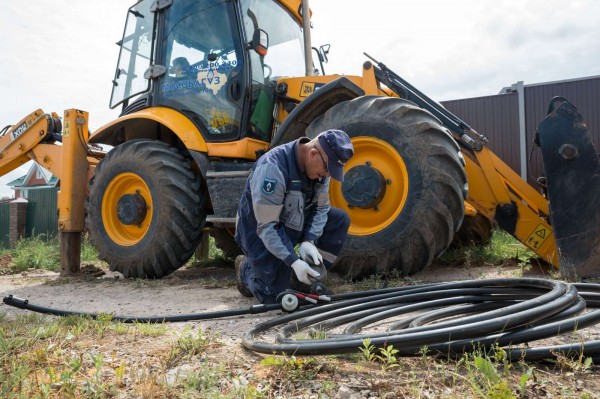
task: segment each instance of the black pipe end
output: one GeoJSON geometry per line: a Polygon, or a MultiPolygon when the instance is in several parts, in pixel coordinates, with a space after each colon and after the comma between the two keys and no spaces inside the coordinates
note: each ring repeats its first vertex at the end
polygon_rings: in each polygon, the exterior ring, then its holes
{"type": "Polygon", "coordinates": [[[8,295],[3,298],[3,303],[8,304],[6,305],[12,306],[23,309],[27,309],[28,301],[28,300],[16,297],[12,295],[8,295]]]}

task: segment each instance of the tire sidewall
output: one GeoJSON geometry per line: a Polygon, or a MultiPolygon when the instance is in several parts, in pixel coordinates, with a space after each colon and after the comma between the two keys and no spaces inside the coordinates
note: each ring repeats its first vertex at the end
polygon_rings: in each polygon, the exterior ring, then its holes
{"type": "MultiPolygon", "coordinates": [[[[408,175],[408,189],[406,199],[402,208],[396,218],[386,227],[375,233],[371,234],[373,243],[380,243],[376,248],[385,247],[387,243],[404,234],[407,227],[412,221],[418,212],[423,192],[423,177],[426,172],[423,168],[427,166],[423,161],[422,152],[415,149],[413,144],[411,148],[405,134],[399,133],[397,129],[384,121],[380,122],[370,122],[368,128],[366,122],[355,122],[351,121],[335,128],[345,131],[351,139],[363,136],[376,138],[390,144],[402,159],[405,165],[408,175]]],[[[344,246],[344,253],[354,252],[364,252],[364,242],[361,237],[348,234],[344,246]]]]}
{"type": "MultiPolygon", "coordinates": [[[[363,161],[375,166],[377,159],[370,161],[370,157],[377,158],[379,151],[394,151],[398,158],[382,156],[387,161],[387,174],[395,173],[394,179],[403,179],[404,192],[395,192],[389,203],[383,204],[382,211],[388,212],[382,218],[374,219],[367,235],[347,235],[343,248],[332,269],[343,276],[356,278],[375,273],[386,274],[396,269],[403,275],[411,275],[427,266],[448,247],[464,215],[464,195],[467,179],[459,154],[460,149],[447,129],[430,113],[407,100],[394,97],[372,96],[363,96],[335,105],[312,121],[306,130],[310,138],[328,129],[342,129],[353,139],[363,136],[367,141],[355,140],[357,149],[363,152],[358,161],[349,160],[347,171],[363,161]],[[377,150],[376,139],[387,144],[377,150]],[[406,168],[397,174],[392,170],[396,168],[406,168]],[[362,142],[367,143],[362,151],[360,146],[362,142]],[[389,211],[396,206],[394,214],[389,211]]],[[[360,216],[369,223],[368,213],[360,216]]],[[[392,180],[392,185],[386,187],[386,193],[395,186],[392,180]]],[[[337,192],[333,197],[338,198],[337,192]]]]}
{"type": "Polygon", "coordinates": [[[149,172],[145,166],[123,157],[120,157],[111,163],[111,167],[106,170],[97,171],[93,182],[95,187],[90,194],[91,203],[94,211],[91,215],[92,222],[96,226],[101,227],[97,231],[100,236],[97,245],[104,245],[106,253],[119,253],[122,258],[137,258],[148,251],[155,241],[161,217],[160,209],[163,209],[162,198],[160,187],[157,176],[149,172]],[[147,232],[139,242],[131,246],[122,246],[114,242],[108,233],[102,215],[102,210],[103,198],[106,192],[106,189],[115,177],[123,173],[133,173],[140,177],[146,184],[149,188],[150,194],[152,198],[152,220],[147,232]]]}

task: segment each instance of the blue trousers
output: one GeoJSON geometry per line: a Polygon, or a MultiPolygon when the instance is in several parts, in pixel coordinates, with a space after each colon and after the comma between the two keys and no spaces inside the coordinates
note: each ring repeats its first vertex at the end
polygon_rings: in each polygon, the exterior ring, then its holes
{"type": "MultiPolygon", "coordinates": [[[[276,303],[277,296],[282,292],[290,288],[290,281],[293,270],[281,260],[268,252],[258,260],[247,253],[244,262],[240,266],[240,276],[242,280],[260,303],[267,304],[276,303]]],[[[322,235],[315,243],[317,248],[337,257],[342,249],[350,223],[350,219],[346,212],[337,208],[331,208],[322,235]]],[[[291,240],[295,245],[301,242],[302,232],[286,229],[291,240]]],[[[327,269],[331,268],[332,263],[324,258],[324,264],[327,269]]]]}

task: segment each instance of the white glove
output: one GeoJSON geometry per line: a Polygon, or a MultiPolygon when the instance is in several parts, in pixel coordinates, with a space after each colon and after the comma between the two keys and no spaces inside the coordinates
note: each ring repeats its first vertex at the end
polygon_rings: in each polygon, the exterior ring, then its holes
{"type": "Polygon", "coordinates": [[[299,248],[299,252],[300,256],[303,260],[308,262],[310,260],[314,265],[319,265],[323,262],[323,258],[316,247],[312,242],[308,241],[304,241],[299,248]]]}
{"type": "Polygon", "coordinates": [[[310,286],[314,282],[308,277],[310,276],[316,278],[320,278],[320,273],[312,269],[304,260],[298,259],[291,266],[295,273],[299,281],[310,286]]]}

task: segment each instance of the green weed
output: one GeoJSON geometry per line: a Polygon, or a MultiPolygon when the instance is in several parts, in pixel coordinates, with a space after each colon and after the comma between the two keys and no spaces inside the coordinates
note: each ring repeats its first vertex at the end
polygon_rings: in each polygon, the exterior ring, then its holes
{"type": "Polygon", "coordinates": [[[167,329],[166,325],[162,324],[136,322],[135,322],[133,324],[138,332],[143,336],[150,337],[154,337],[161,336],[167,333],[168,329],[167,329]]]}
{"type": "Polygon", "coordinates": [[[24,271],[30,268],[37,269],[41,269],[55,271],[60,268],[60,246],[57,238],[49,238],[42,235],[23,239],[18,240],[15,247],[12,251],[12,256],[14,264],[15,271],[24,271]]]}
{"type": "Polygon", "coordinates": [[[393,345],[389,345],[383,348],[379,348],[380,354],[375,357],[381,362],[382,366],[382,370],[385,371],[391,368],[399,367],[397,360],[396,355],[399,351],[392,346],[393,345]]]}
{"type": "Polygon", "coordinates": [[[89,236],[90,235],[86,234],[82,236],[81,245],[81,249],[80,258],[82,262],[93,262],[98,261],[98,252],[94,246],[93,246],[89,240],[89,236]]]}
{"type": "Polygon", "coordinates": [[[376,349],[374,345],[371,342],[370,338],[365,338],[362,342],[363,346],[359,348],[360,351],[362,355],[361,360],[369,364],[374,362],[376,359],[376,349]]]}
{"type": "Polygon", "coordinates": [[[530,267],[529,262],[531,258],[535,258],[538,256],[509,234],[501,230],[494,230],[489,244],[485,245],[459,245],[451,247],[440,257],[439,261],[443,264],[463,264],[467,266],[483,264],[500,264],[507,259],[514,259],[524,268],[530,267]]]}
{"type": "Polygon", "coordinates": [[[207,361],[202,362],[198,371],[187,374],[182,380],[182,384],[185,389],[195,391],[201,394],[202,398],[221,398],[219,384],[225,370],[224,366],[219,364],[215,365],[207,361]]]}
{"type": "Polygon", "coordinates": [[[533,369],[529,368],[518,378],[518,385],[514,391],[509,385],[508,381],[512,364],[508,361],[506,353],[502,348],[496,347],[491,358],[479,351],[465,354],[457,363],[457,369],[462,369],[466,372],[466,376],[455,374],[460,378],[465,379],[469,384],[478,397],[488,399],[515,399],[517,398],[513,392],[517,390],[522,398],[525,394],[526,383],[533,377],[533,369]]]}
{"type": "Polygon", "coordinates": [[[112,328],[112,315],[108,314],[99,314],[96,318],[91,324],[97,336],[100,338],[104,337],[105,333],[112,328]]]}
{"type": "Polygon", "coordinates": [[[315,377],[322,369],[322,364],[312,357],[280,356],[269,356],[260,361],[261,365],[274,367],[278,369],[281,375],[294,382],[297,381],[313,380],[315,377]]]}
{"type": "Polygon", "coordinates": [[[191,327],[187,327],[183,332],[181,336],[170,347],[169,352],[164,360],[166,368],[170,368],[175,364],[183,359],[190,359],[195,356],[201,355],[211,343],[211,336],[199,328],[194,335],[188,333],[191,327]]]}
{"type": "Polygon", "coordinates": [[[575,357],[561,352],[554,353],[555,357],[554,363],[559,370],[565,372],[571,372],[578,371],[583,372],[587,371],[592,367],[593,363],[593,359],[589,357],[584,357],[582,353],[575,357]]]}
{"type": "MultiPolygon", "coordinates": [[[[60,240],[56,237],[49,237],[45,235],[38,235],[33,237],[23,238],[17,241],[14,249],[4,249],[0,254],[6,254],[11,256],[13,261],[13,269],[18,272],[24,271],[28,269],[40,269],[54,271],[60,270],[60,240]]],[[[80,257],[82,262],[93,262],[98,261],[98,252],[89,240],[88,235],[83,235],[81,242],[81,253],[80,257]]]]}

